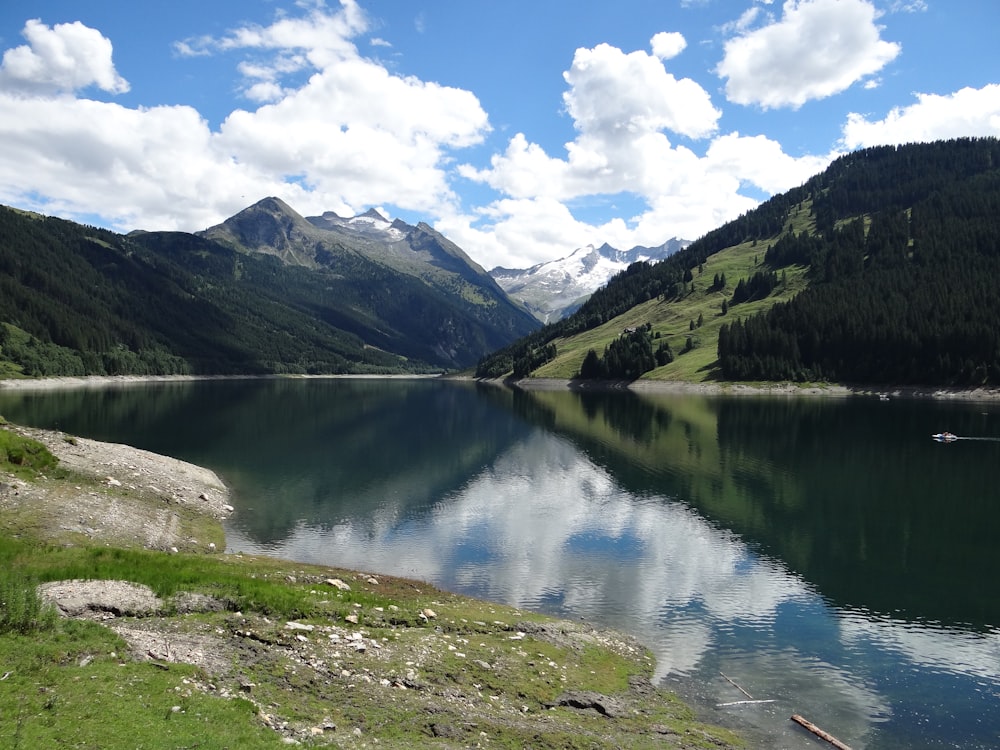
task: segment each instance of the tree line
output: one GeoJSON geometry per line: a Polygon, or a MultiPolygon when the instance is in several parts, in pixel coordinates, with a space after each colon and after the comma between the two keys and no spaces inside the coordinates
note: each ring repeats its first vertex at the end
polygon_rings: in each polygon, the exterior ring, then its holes
{"type": "MultiPolygon", "coordinates": [[[[657,264],[636,263],[613,278],[575,313],[479,360],[477,377],[502,377],[519,361],[527,372],[531,353],[545,349],[551,342],[595,328],[651,298],[678,299],[688,292],[692,272],[716,252],[749,241],[768,243],[762,268],[738,284],[732,297],[723,302],[723,313],[736,311],[733,305],[771,295],[789,266],[806,266],[809,287],[792,300],[751,318],[736,317],[719,332],[719,366],[724,379],[803,380],[968,385],[1000,382],[1000,142],[995,138],[967,138],[923,144],[877,147],[846,154],[800,187],[774,197],[657,264]],[[793,234],[790,219],[792,209],[809,207],[816,229],[793,234]]],[[[589,356],[586,371],[601,374],[608,352],[589,356]]],[[[712,281],[716,291],[726,287],[724,278],[712,281]]]]}
{"type": "Polygon", "coordinates": [[[812,284],[798,296],[763,313],[725,325],[720,332],[718,354],[723,377],[735,380],[823,380],[844,382],[970,386],[1000,383],[1000,149],[996,139],[972,139],[924,146],[871,149],[833,165],[831,174],[846,176],[817,198],[813,208],[827,228],[812,235],[787,235],[775,243],[765,255],[765,263],[773,268],[791,264],[807,265],[812,284]]]}

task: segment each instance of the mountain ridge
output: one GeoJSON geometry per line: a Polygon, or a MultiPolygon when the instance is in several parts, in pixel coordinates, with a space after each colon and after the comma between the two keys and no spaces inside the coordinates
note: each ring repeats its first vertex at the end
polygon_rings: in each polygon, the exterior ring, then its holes
{"type": "Polygon", "coordinates": [[[278,198],[265,198],[219,225],[199,233],[144,231],[126,235],[6,208],[0,209],[0,374],[61,375],[110,374],[263,374],[267,373],[428,372],[467,367],[489,351],[536,328],[539,324],[456,246],[425,225],[388,224],[380,214],[369,212],[349,232],[330,232],[315,226],[278,198]],[[371,230],[390,231],[392,243],[378,243],[371,230]]]}
{"type": "Polygon", "coordinates": [[[625,251],[619,250],[606,243],[598,247],[589,245],[578,248],[565,257],[537,264],[527,269],[510,269],[498,266],[490,270],[490,274],[509,296],[520,301],[543,323],[553,322],[574,312],[594,292],[633,263],[641,261],[651,262],[664,259],[691,243],[686,240],[672,238],[661,245],[652,247],[637,246],[625,251]]]}
{"type": "Polygon", "coordinates": [[[964,138],[866,149],[842,156],[801,186],[775,196],[735,220],[712,231],[662,262],[634,265],[596,292],[577,312],[483,358],[475,371],[478,377],[599,377],[688,381],[837,382],[857,385],[979,387],[1000,384],[1000,283],[1000,139],[964,138]]]}

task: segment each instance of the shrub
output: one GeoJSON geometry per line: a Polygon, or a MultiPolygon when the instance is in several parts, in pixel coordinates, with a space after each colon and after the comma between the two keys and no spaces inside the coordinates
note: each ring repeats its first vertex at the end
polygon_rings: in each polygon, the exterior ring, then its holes
{"type": "Polygon", "coordinates": [[[44,445],[32,439],[23,437],[5,429],[0,429],[0,470],[10,471],[22,475],[33,475],[55,467],[58,461],[48,450],[44,445]]]}
{"type": "Polygon", "coordinates": [[[52,628],[57,620],[57,614],[53,607],[44,603],[38,595],[35,582],[17,571],[5,570],[0,572],[0,634],[16,633],[25,634],[52,628]]]}

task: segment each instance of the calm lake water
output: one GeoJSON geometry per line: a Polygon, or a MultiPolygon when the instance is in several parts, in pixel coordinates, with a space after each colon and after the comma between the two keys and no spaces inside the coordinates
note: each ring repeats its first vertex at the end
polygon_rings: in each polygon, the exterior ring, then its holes
{"type": "Polygon", "coordinates": [[[226,529],[230,550],[264,552],[296,560],[416,577],[450,590],[623,629],[637,635],[658,657],[658,679],[693,703],[708,721],[736,726],[756,747],[807,748],[826,746],[788,720],[800,713],[855,749],[1000,747],[1000,483],[1000,404],[905,400],[639,395],[632,393],[521,392],[426,380],[335,379],[198,382],[33,393],[0,391],[0,413],[11,421],[130,444],[211,467],[232,487],[237,510],[226,529]],[[716,704],[746,699],[722,674],[768,704],[721,707],[716,704]],[[969,439],[939,445],[930,436],[945,429],[969,439]]]}

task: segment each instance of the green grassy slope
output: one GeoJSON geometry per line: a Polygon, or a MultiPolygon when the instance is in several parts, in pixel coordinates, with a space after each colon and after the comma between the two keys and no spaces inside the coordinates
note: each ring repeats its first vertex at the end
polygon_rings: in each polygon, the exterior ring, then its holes
{"type": "Polygon", "coordinates": [[[787,268],[786,284],[777,289],[767,298],[731,307],[726,314],[722,314],[722,303],[731,296],[736,283],[760,269],[766,244],[758,242],[745,242],[710,256],[699,273],[698,265],[691,269],[694,279],[695,291],[677,300],[654,299],[640,304],[602,325],[574,336],[555,339],[558,357],[534,371],[533,377],[569,379],[575,377],[588,350],[593,349],[599,353],[626,329],[651,324],[654,344],[658,344],[656,337],[667,342],[676,356],[675,361],[642,375],[643,379],[701,382],[717,378],[716,364],[719,330],[724,323],[760,312],[779,302],[788,300],[807,286],[806,269],[801,266],[787,268]],[[720,290],[710,290],[714,274],[726,275],[727,286],[720,290]],[[689,336],[696,346],[684,352],[689,336]],[[700,317],[704,323],[697,326],[700,317]],[[692,320],[697,327],[691,329],[692,320]]]}
{"type": "Polygon", "coordinates": [[[697,240],[684,250],[657,264],[635,264],[595,293],[579,311],[479,361],[477,377],[576,377],[584,369],[586,377],[620,379],[719,380],[850,382],[860,384],[978,387],[1000,383],[1000,330],[995,321],[1000,305],[1000,139],[982,138],[867,149],[839,158],[824,172],[697,240]],[[675,359],[653,356],[667,343],[675,359]]]}

